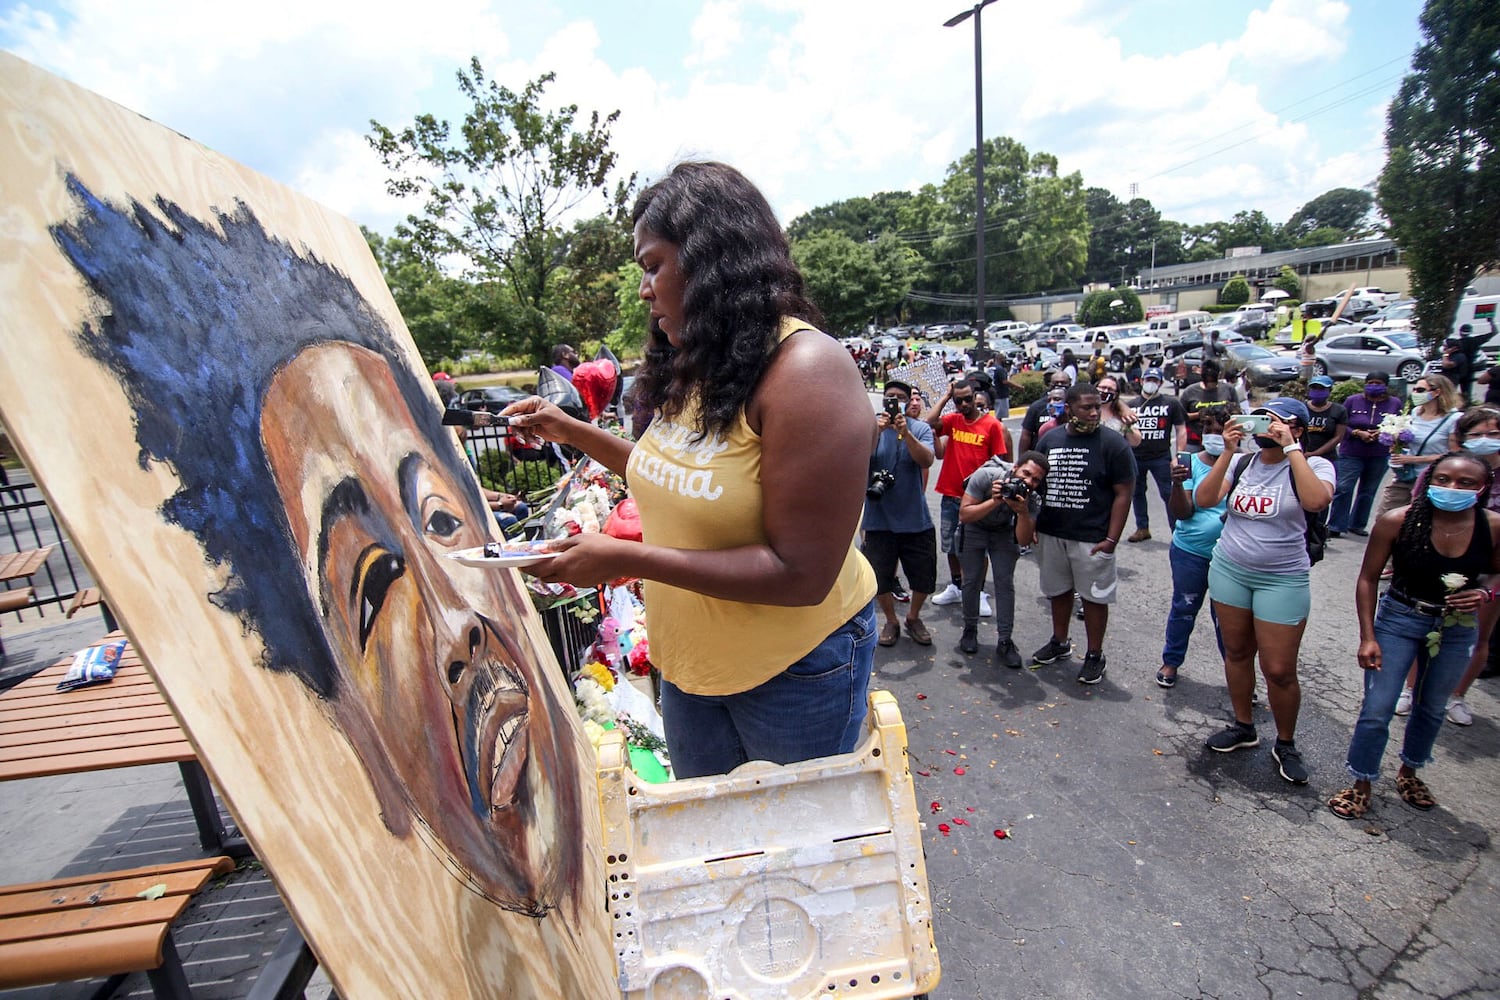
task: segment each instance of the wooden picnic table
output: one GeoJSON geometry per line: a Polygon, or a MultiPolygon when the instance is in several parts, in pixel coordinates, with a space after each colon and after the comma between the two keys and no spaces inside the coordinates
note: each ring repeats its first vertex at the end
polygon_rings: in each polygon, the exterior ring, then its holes
{"type": "MultiPolygon", "coordinates": [[[[243,837],[228,838],[206,773],[155,682],[132,647],[127,644],[114,680],[65,692],[55,689],[72,662],[70,657],[46,668],[0,696],[0,782],[160,763],[178,764],[203,846],[210,853],[245,857],[251,853],[243,837]]],[[[125,638],[116,631],[93,646],[125,638]]]]}

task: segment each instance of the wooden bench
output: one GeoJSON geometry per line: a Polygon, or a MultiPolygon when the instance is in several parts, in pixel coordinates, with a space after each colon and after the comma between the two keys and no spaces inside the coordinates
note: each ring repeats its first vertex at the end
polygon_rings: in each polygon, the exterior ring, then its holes
{"type": "Polygon", "coordinates": [[[47,545],[38,549],[8,553],[0,556],[0,581],[24,578],[28,578],[40,570],[55,547],[54,545],[47,545]]]}
{"type": "Polygon", "coordinates": [[[6,989],[109,976],[111,990],[131,972],[147,971],[156,997],[178,1000],[192,996],[171,935],[172,924],[211,879],[234,870],[234,862],[226,856],[37,883],[0,887],[0,988],[6,989]],[[159,898],[145,899],[140,894],[157,886],[165,887],[159,898]]]}
{"type": "Polygon", "coordinates": [[[8,590],[0,591],[0,612],[14,611],[29,606],[34,594],[34,588],[30,586],[8,590]]]}
{"type": "Polygon", "coordinates": [[[64,616],[70,620],[79,611],[87,607],[99,606],[107,630],[111,632],[118,630],[119,626],[108,605],[104,600],[100,589],[96,587],[88,587],[78,591],[74,596],[64,616]]]}

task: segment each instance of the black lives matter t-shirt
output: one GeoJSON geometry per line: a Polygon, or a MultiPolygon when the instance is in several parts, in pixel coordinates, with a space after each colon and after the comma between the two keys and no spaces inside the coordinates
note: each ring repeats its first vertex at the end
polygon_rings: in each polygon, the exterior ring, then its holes
{"type": "Polygon", "coordinates": [[[1102,427],[1089,435],[1076,435],[1064,426],[1046,432],[1035,447],[1048,458],[1049,468],[1043,490],[1042,506],[1037,519],[1037,531],[1065,539],[1094,543],[1106,538],[1115,485],[1133,481],[1137,475],[1135,461],[1130,447],[1119,433],[1102,427]]]}
{"type": "Polygon", "coordinates": [[[1186,412],[1182,404],[1176,397],[1157,394],[1149,399],[1143,396],[1137,398],[1130,404],[1138,418],[1136,428],[1141,436],[1141,443],[1134,448],[1134,455],[1140,459],[1153,459],[1169,455],[1176,439],[1174,429],[1186,423],[1186,412]]]}
{"type": "Polygon", "coordinates": [[[1337,432],[1337,427],[1348,423],[1347,412],[1341,403],[1331,402],[1326,410],[1318,411],[1308,406],[1309,419],[1302,441],[1306,453],[1310,454],[1325,445],[1337,432]]]}

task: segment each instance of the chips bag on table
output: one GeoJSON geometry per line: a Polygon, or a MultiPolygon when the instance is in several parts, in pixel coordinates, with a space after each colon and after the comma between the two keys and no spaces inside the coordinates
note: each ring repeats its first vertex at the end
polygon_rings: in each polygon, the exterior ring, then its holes
{"type": "Polygon", "coordinates": [[[125,640],[116,641],[89,647],[76,653],[65,676],[57,685],[57,690],[64,691],[95,684],[111,681],[114,677],[127,644],[125,640]]]}

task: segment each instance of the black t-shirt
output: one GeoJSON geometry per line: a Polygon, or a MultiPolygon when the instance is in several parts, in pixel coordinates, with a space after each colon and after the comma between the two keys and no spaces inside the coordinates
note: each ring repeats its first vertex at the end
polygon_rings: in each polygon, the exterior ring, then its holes
{"type": "Polygon", "coordinates": [[[1010,374],[1008,365],[1002,360],[996,360],[989,373],[992,380],[992,398],[996,410],[1002,409],[1000,401],[1009,399],[1012,391],[1007,381],[1010,374]]]}
{"type": "Polygon", "coordinates": [[[1320,412],[1308,406],[1309,419],[1307,428],[1304,434],[1303,441],[1306,454],[1310,454],[1329,442],[1337,432],[1337,426],[1348,424],[1347,412],[1341,403],[1331,402],[1326,410],[1320,412]]]}
{"type": "Polygon", "coordinates": [[[1045,394],[1043,397],[1030,404],[1022,420],[1022,430],[1030,432],[1034,439],[1041,425],[1050,415],[1047,411],[1047,406],[1050,400],[1045,394]]]}
{"type": "Polygon", "coordinates": [[[1484,403],[1491,405],[1500,405],[1500,365],[1495,365],[1488,370],[1490,380],[1486,387],[1484,403]]]}
{"type": "Polygon", "coordinates": [[[1064,425],[1045,433],[1035,448],[1048,457],[1049,469],[1044,485],[1042,507],[1037,519],[1037,531],[1070,540],[1097,543],[1106,537],[1116,484],[1134,482],[1136,475],[1135,461],[1130,447],[1119,433],[1103,427],[1088,435],[1074,435],[1064,425]]]}
{"type": "Polygon", "coordinates": [[[1171,454],[1175,440],[1174,428],[1186,424],[1186,413],[1182,403],[1175,397],[1158,394],[1148,399],[1142,395],[1130,403],[1138,418],[1136,428],[1141,436],[1141,443],[1133,448],[1137,459],[1153,459],[1171,454]]]}

